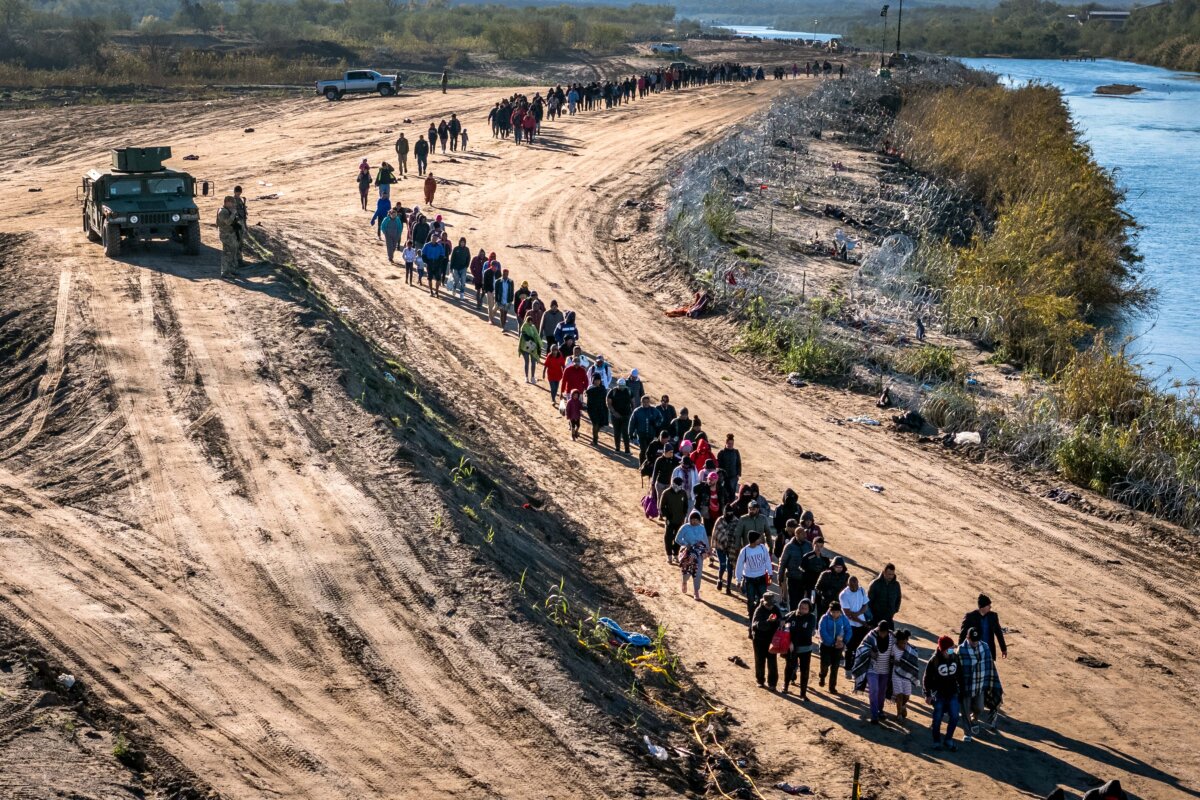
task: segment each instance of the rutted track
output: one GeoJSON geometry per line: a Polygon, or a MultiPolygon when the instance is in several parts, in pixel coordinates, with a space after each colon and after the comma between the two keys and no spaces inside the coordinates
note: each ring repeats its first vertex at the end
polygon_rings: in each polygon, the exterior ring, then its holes
{"type": "MultiPolygon", "coordinates": [[[[379,331],[462,422],[535,481],[547,505],[589,529],[590,539],[517,552],[550,575],[581,559],[614,570],[613,581],[666,588],[648,607],[670,627],[686,662],[708,661],[701,683],[736,708],[767,767],[837,793],[854,759],[868,764],[877,796],[1005,796],[1119,774],[1146,797],[1195,797],[1200,767],[1186,732],[1198,710],[1190,691],[1200,674],[1191,638],[1196,565],[1190,556],[1157,549],[1151,527],[1102,521],[1045,501],[1007,472],[945,460],[882,432],[829,421],[875,410],[864,399],[818,390],[795,391],[725,354],[722,324],[665,321],[658,306],[682,299],[659,273],[664,255],[636,238],[624,249],[612,240],[631,227],[618,211],[626,199],[650,200],[671,159],[741,118],[782,88],[770,83],[681,93],[548,126],[545,146],[525,149],[488,141],[482,120],[495,92],[421,96],[403,106],[280,103],[255,137],[232,132],[220,106],[172,136],[219,183],[270,181],[284,201],[253,203],[251,212],[332,300],[379,331]],[[750,475],[774,498],[791,484],[816,511],[835,549],[864,577],[894,559],[905,584],[904,618],[922,640],[953,627],[981,589],[996,597],[1012,635],[1013,658],[1003,664],[1011,722],[1003,738],[976,746],[952,762],[930,759],[921,737],[866,728],[854,700],[824,696],[806,709],[759,691],[726,657],[744,651],[743,606],[721,595],[702,605],[679,600],[653,528],[635,520],[639,483],[627,466],[567,441],[545,394],[520,382],[516,346],[467,308],[403,287],[354,203],[352,177],[357,156],[385,157],[402,115],[414,117],[413,133],[452,110],[469,122],[473,151],[432,163],[443,178],[436,205],[471,244],[495,250],[517,277],[579,312],[584,341],[699,413],[714,439],[734,429],[750,475]],[[1074,658],[1098,653],[1113,667],[1091,671],[1074,658]],[[833,460],[816,466],[797,456],[816,449],[833,460]],[[1138,707],[1149,684],[1161,702],[1138,707]],[[882,496],[862,490],[863,482],[884,483],[882,496]]],[[[527,685],[504,642],[524,629],[485,607],[499,601],[433,526],[438,493],[392,461],[364,457],[387,439],[313,376],[323,368],[307,344],[332,335],[318,319],[297,338],[306,318],[261,270],[235,285],[214,281],[215,253],[193,262],[157,247],[113,265],[81,242],[67,191],[50,186],[42,198],[6,190],[3,200],[21,226],[59,232],[36,240],[73,273],[72,298],[88,298],[79,324],[94,332],[98,369],[111,393],[61,445],[73,453],[107,453],[115,493],[71,505],[44,482],[54,448],[44,446],[56,419],[0,472],[5,525],[23,531],[0,550],[0,575],[19,590],[4,597],[13,611],[97,670],[110,659],[123,671],[103,684],[114,700],[140,712],[180,758],[219,786],[249,793],[387,795],[401,769],[412,777],[406,793],[520,794],[530,786],[621,794],[637,775],[602,738],[567,744],[581,707],[551,708],[527,685]],[[197,439],[196,428],[219,424],[224,435],[215,451],[197,439]],[[442,571],[467,590],[450,598],[432,589],[442,571]],[[599,784],[600,771],[613,763],[618,776],[599,784]]],[[[103,156],[47,141],[68,172],[103,156]]],[[[538,653],[539,674],[569,697],[573,687],[538,653]]],[[[167,128],[158,117],[132,132],[150,136],[167,128]]],[[[412,180],[395,189],[407,204],[418,197],[412,180]]]]}

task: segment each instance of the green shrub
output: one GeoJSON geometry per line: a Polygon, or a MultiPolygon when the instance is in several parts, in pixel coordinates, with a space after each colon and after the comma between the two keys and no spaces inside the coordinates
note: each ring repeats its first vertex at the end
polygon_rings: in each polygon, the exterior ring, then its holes
{"type": "Polygon", "coordinates": [[[856,356],[856,350],[849,344],[825,334],[816,326],[812,326],[800,336],[794,339],[782,354],[780,361],[781,370],[788,373],[797,373],[802,377],[812,380],[835,380],[847,377],[851,372],[856,356]]]}
{"type": "Polygon", "coordinates": [[[902,372],[913,376],[921,380],[934,380],[945,381],[960,380],[966,372],[952,347],[926,344],[904,351],[896,358],[896,367],[902,372]]]}
{"type": "Polygon", "coordinates": [[[1114,484],[1127,478],[1130,471],[1128,446],[1130,437],[1128,429],[1121,429],[1104,422],[1094,434],[1085,424],[1075,428],[1061,443],[1055,453],[1055,459],[1060,473],[1071,482],[1100,493],[1107,493],[1114,484]]]}

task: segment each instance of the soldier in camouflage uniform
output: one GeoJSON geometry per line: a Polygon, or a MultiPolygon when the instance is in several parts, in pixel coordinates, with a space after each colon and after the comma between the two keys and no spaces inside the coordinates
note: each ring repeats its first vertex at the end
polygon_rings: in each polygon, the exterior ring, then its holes
{"type": "Polygon", "coordinates": [[[222,209],[217,213],[217,225],[222,246],[221,276],[233,273],[239,265],[241,244],[240,237],[241,224],[238,218],[236,200],[232,195],[224,198],[222,209]]]}

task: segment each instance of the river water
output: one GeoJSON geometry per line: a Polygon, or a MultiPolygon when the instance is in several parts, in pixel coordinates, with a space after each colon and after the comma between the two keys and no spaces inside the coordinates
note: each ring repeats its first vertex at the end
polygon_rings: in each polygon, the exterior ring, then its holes
{"type": "Polygon", "coordinates": [[[1129,351],[1163,387],[1177,380],[1200,379],[1200,218],[1197,207],[1200,196],[1200,76],[1116,61],[1078,62],[1008,59],[963,59],[968,65],[997,73],[1008,83],[1039,81],[1060,87],[1078,126],[1100,164],[1115,171],[1116,180],[1126,192],[1126,208],[1141,226],[1137,248],[1144,258],[1144,281],[1159,291],[1152,311],[1126,320],[1124,332],[1136,338],[1129,351]],[[1119,97],[1095,95],[1095,87],[1113,83],[1134,84],[1145,90],[1132,96],[1119,97]]]}
{"type": "Polygon", "coordinates": [[[834,39],[841,38],[841,34],[821,33],[780,30],[764,26],[731,25],[725,26],[733,30],[738,37],[758,37],[764,39],[798,39],[808,41],[828,42],[834,39]]]}

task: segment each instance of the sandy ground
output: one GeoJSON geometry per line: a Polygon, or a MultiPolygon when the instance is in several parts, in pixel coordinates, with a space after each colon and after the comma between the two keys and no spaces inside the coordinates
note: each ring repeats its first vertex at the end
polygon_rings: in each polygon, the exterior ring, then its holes
{"type": "MultiPolygon", "coordinates": [[[[520,149],[492,140],[483,118],[496,90],[377,99],[106,108],[84,119],[65,109],[0,118],[9,164],[0,192],[4,231],[34,233],[13,257],[56,287],[60,310],[35,393],[5,422],[0,459],[0,601],[33,635],[102,673],[106,699],[138,718],[179,761],[232,797],[625,795],[638,777],[621,754],[592,739],[580,753],[569,731],[578,711],[553,707],[519,684],[506,657],[458,641],[469,621],[433,619],[416,588],[442,565],[419,556],[429,521],[399,518],[353,471],[321,450],[288,407],[288,386],[264,367],[263,332],[249,329],[262,295],[255,275],[234,284],[216,279],[217,252],[189,260],[165,243],[112,263],[81,235],[74,178],[121,143],[169,143],[224,192],[236,182],[279,200],[251,202],[251,213],[350,315],[392,308],[403,359],[495,435],[495,451],[528,472],[551,501],[589,533],[589,557],[661,595],[644,600],[703,689],[729,706],[767,775],[844,798],[855,761],[864,764],[866,797],[1017,797],[1119,777],[1142,798],[1184,798],[1200,794],[1194,692],[1200,672],[1193,635],[1196,564],[1188,537],[1169,529],[1103,519],[1041,498],[1045,482],[935,454],[883,430],[837,422],[873,409],[868,399],[819,388],[795,390],[717,345],[722,325],[665,319],[668,281],[643,277],[667,267],[646,240],[659,212],[629,210],[624,201],[651,199],[677,156],[799,84],[765,84],[692,90],[550,125],[541,146],[520,149]],[[815,512],[833,548],[867,581],[888,561],[896,562],[906,597],[900,617],[927,656],[934,636],[953,630],[980,590],[990,593],[1008,630],[1011,657],[999,665],[1007,692],[1002,730],[951,755],[930,751],[921,702],[910,732],[864,724],[862,697],[815,694],[810,704],[765,693],[728,657],[750,658],[742,601],[714,593],[710,572],[702,604],[678,594],[678,573],[664,564],[660,533],[638,513],[639,481],[628,460],[569,441],[544,389],[522,383],[516,344],[467,306],[404,286],[360,212],[353,181],[357,161],[385,159],[399,129],[415,135],[452,110],[468,122],[471,153],[432,159],[442,184],[435,204],[471,246],[495,250],[517,278],[579,313],[584,344],[701,416],[714,440],[736,431],[747,474],[774,500],[790,485],[815,512]],[[77,338],[90,342],[114,389],[110,429],[93,425],[48,443],[39,435],[77,338]],[[46,481],[108,430],[114,448],[84,470],[135,459],[112,519],[102,498],[62,499],[46,481]],[[383,690],[350,660],[345,651],[367,651],[383,690]],[[193,436],[214,416],[221,421],[219,437],[193,436]],[[832,459],[815,465],[797,456],[812,449],[832,459]]],[[[412,180],[393,194],[408,205],[420,198],[412,180]]]]}

